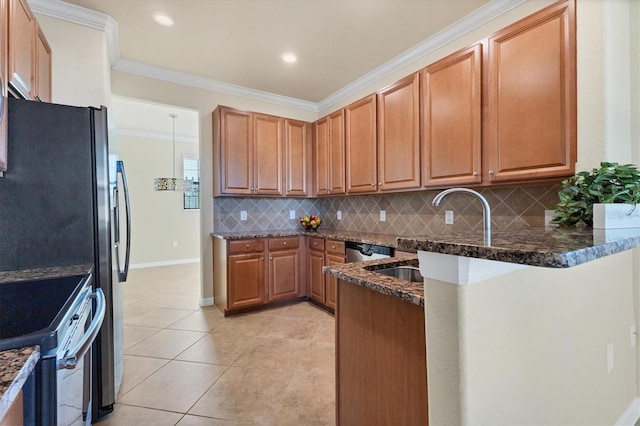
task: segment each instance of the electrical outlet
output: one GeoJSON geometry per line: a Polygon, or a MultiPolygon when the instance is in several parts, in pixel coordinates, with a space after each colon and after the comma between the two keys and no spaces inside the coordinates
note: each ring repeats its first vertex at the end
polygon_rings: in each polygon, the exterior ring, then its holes
{"type": "Polygon", "coordinates": [[[386,211],[384,210],[380,210],[380,220],[381,222],[385,222],[386,220],[386,211]]]}
{"type": "Polygon", "coordinates": [[[449,210],[446,210],[445,213],[445,224],[450,225],[454,223],[454,218],[453,211],[449,210]]]}
{"type": "Polygon", "coordinates": [[[295,219],[296,217],[295,210],[290,210],[290,219],[295,219]]]}
{"type": "Polygon", "coordinates": [[[343,211],[339,210],[337,212],[337,220],[342,220],[342,212],[343,211]]]}
{"type": "Polygon", "coordinates": [[[607,369],[607,373],[609,373],[613,370],[614,366],[614,349],[613,344],[608,344],[610,345],[607,345],[606,353],[607,369]]]}
{"type": "Polygon", "coordinates": [[[247,212],[248,211],[242,210],[240,213],[240,220],[242,221],[246,221],[248,217],[247,212]]]}
{"type": "Polygon", "coordinates": [[[173,241],[173,247],[178,247],[178,241],[173,241]]]}
{"type": "Polygon", "coordinates": [[[632,348],[636,346],[636,329],[634,325],[633,324],[630,328],[630,345],[632,348]]]}

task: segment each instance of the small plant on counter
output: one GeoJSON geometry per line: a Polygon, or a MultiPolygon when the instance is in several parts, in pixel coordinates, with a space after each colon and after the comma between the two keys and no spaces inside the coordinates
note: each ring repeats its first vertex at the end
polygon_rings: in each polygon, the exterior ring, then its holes
{"type": "Polygon", "coordinates": [[[566,226],[574,226],[582,223],[588,226],[593,226],[593,205],[597,203],[609,204],[614,203],[636,204],[640,203],[640,172],[634,165],[628,164],[624,165],[614,162],[600,162],[600,168],[595,168],[590,171],[582,171],[562,182],[562,189],[559,193],[560,202],[556,205],[554,216],[550,222],[566,226]]]}

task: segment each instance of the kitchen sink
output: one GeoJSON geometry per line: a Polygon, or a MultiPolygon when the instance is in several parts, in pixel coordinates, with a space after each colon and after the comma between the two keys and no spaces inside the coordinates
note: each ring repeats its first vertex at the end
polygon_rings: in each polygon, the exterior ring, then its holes
{"type": "Polygon", "coordinates": [[[27,344],[35,343],[39,340],[37,336],[45,337],[52,334],[60,324],[65,314],[72,304],[76,295],[88,278],[84,275],[10,282],[0,284],[0,350],[9,349],[20,343],[27,336],[33,336],[35,339],[25,339],[27,344]]]}
{"type": "Polygon", "coordinates": [[[413,282],[423,282],[423,278],[420,273],[419,268],[412,266],[398,266],[394,267],[376,270],[372,271],[397,278],[403,280],[413,282]]]}

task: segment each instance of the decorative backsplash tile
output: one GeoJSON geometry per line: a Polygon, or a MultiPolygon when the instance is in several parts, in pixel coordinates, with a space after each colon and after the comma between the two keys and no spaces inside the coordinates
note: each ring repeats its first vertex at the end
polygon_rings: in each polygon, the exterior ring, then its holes
{"type": "MultiPolygon", "coordinates": [[[[323,218],[322,228],[353,231],[362,231],[403,235],[414,235],[453,232],[461,232],[482,228],[482,207],[480,201],[473,196],[461,193],[448,195],[437,208],[432,205],[432,201],[439,191],[422,191],[416,192],[335,197],[314,199],[262,198],[234,198],[224,197],[214,198],[214,230],[222,232],[238,232],[268,229],[299,229],[299,217],[305,214],[317,214],[323,218]],[[454,212],[454,225],[446,225],[444,218],[446,209],[454,212]],[[386,221],[380,222],[380,210],[386,210],[386,221]],[[240,220],[242,210],[247,211],[247,221],[240,220]],[[289,219],[290,210],[295,210],[296,219],[289,219]],[[342,220],[337,220],[337,210],[342,211],[342,220]]],[[[544,226],[544,211],[552,208],[558,201],[559,184],[477,189],[491,205],[492,227],[496,229],[506,229],[536,226],[544,226]]]]}

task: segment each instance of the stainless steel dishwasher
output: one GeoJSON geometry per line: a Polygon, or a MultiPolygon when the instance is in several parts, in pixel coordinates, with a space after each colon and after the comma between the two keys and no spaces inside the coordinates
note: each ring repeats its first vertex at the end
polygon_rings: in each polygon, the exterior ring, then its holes
{"type": "Polygon", "coordinates": [[[385,246],[349,241],[345,242],[346,254],[346,263],[357,262],[386,258],[393,256],[393,248],[385,246]]]}

